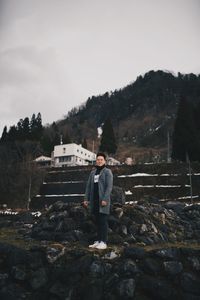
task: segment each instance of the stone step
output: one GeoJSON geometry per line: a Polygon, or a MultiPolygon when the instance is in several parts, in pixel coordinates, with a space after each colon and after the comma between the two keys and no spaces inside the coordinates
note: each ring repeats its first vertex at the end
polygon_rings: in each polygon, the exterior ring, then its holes
{"type": "MultiPolygon", "coordinates": [[[[137,201],[144,198],[146,196],[153,197],[161,200],[166,199],[176,200],[176,199],[190,195],[190,179],[188,175],[188,164],[165,164],[155,164],[128,166],[123,165],[110,167],[112,169],[114,177],[114,185],[122,188],[126,193],[126,201],[137,201]]],[[[53,168],[49,169],[44,182],[40,189],[39,195],[38,195],[32,199],[31,206],[44,208],[46,204],[49,205],[59,200],[69,203],[74,203],[82,201],[87,179],[93,166],[88,166],[80,167],[53,168]]],[[[200,169],[198,164],[192,164],[192,181],[193,195],[198,196],[200,193],[200,169]]]]}
{"type": "Polygon", "coordinates": [[[54,203],[58,201],[62,201],[65,203],[73,204],[74,203],[80,203],[83,201],[84,197],[84,195],[82,194],[76,194],[72,195],[38,195],[32,198],[30,205],[30,208],[34,210],[34,209],[38,209],[42,210],[54,203]]]}
{"type": "Polygon", "coordinates": [[[76,172],[71,171],[67,172],[63,171],[58,171],[60,172],[51,172],[47,174],[45,178],[45,182],[58,182],[75,181],[86,181],[89,175],[90,171],[86,172],[80,171],[82,172],[78,171],[79,172],[75,171],[76,172]]]}
{"type": "MultiPolygon", "coordinates": [[[[196,194],[193,194],[193,199],[191,202],[191,196],[190,194],[184,195],[179,195],[178,197],[174,197],[174,195],[170,195],[170,197],[169,198],[165,197],[164,198],[156,197],[156,195],[154,194],[150,196],[147,196],[147,200],[150,201],[157,201],[157,200],[162,203],[169,201],[177,201],[185,203],[189,203],[188,204],[192,202],[194,203],[199,203],[200,199],[200,195],[196,194]]],[[[140,200],[137,194],[127,194],[126,197],[126,203],[136,203],[140,200]]],[[[142,200],[146,199],[144,197],[140,199],[142,200]]]]}
{"type": "MultiPolygon", "coordinates": [[[[188,172],[189,166],[188,168],[188,163],[148,163],[146,164],[138,164],[130,166],[126,165],[111,166],[107,166],[112,169],[113,173],[118,174],[128,174],[141,172],[144,173],[155,173],[160,174],[164,173],[173,174],[178,172],[180,174],[187,174],[188,172]]],[[[74,172],[90,172],[91,170],[94,166],[89,165],[91,166],[75,166],[59,168],[50,168],[49,167],[48,172],[66,172],[66,173],[71,171],[74,172]]],[[[191,163],[191,168],[193,173],[198,172],[200,172],[200,167],[199,163],[191,163]]]]}
{"type": "MultiPolygon", "coordinates": [[[[190,184],[190,180],[189,176],[185,175],[170,176],[166,175],[168,176],[136,176],[128,177],[130,176],[122,177],[115,177],[115,184],[117,185],[124,186],[124,188],[125,188],[136,185],[184,185],[188,185],[190,184]]],[[[192,176],[192,184],[200,186],[200,175],[196,176],[192,176]]]]}
{"type": "Polygon", "coordinates": [[[83,193],[85,192],[86,182],[82,181],[77,181],[75,182],[51,183],[43,184],[40,189],[40,194],[43,195],[49,195],[54,194],[58,195],[67,194],[76,194],[83,193]]]}
{"type": "Polygon", "coordinates": [[[186,195],[188,195],[190,192],[190,188],[188,187],[173,187],[153,186],[147,186],[145,187],[140,186],[136,187],[132,187],[128,190],[126,190],[126,197],[129,191],[130,192],[129,194],[130,196],[132,192],[133,197],[138,200],[144,198],[144,196],[150,196],[154,197],[158,199],[168,198],[172,198],[174,199],[181,196],[186,195]]]}
{"type": "MultiPolygon", "coordinates": [[[[148,174],[144,175],[137,173],[136,174],[132,174],[120,175],[114,174],[114,180],[116,185],[143,184],[164,184],[168,185],[173,184],[180,184],[184,185],[189,184],[190,180],[189,176],[187,175],[178,174],[172,175],[166,174],[156,175],[158,174],[152,175],[148,174]]],[[[81,172],[77,173],[73,172],[72,173],[68,172],[67,174],[63,172],[64,173],[54,174],[47,174],[46,178],[45,179],[45,183],[60,182],[68,182],[87,181],[89,175],[89,171],[88,173],[81,172]]],[[[198,175],[192,175],[192,182],[194,185],[198,183],[200,187],[200,174],[198,175]]]]}

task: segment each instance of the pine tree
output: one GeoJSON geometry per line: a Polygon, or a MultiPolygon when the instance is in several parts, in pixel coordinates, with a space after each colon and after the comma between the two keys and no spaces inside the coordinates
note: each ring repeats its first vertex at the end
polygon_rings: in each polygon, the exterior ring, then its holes
{"type": "Polygon", "coordinates": [[[36,139],[36,130],[37,132],[36,119],[35,114],[33,114],[31,118],[30,125],[30,129],[31,139],[34,140],[36,139]]]}
{"type": "Polygon", "coordinates": [[[24,139],[23,128],[23,119],[20,119],[18,122],[16,127],[17,131],[17,135],[16,139],[19,140],[23,140],[24,139]]]}
{"type": "Polygon", "coordinates": [[[23,139],[25,140],[30,138],[30,126],[29,119],[27,116],[23,121],[22,125],[23,131],[23,139]]]}
{"type": "Polygon", "coordinates": [[[57,124],[54,122],[53,121],[52,127],[53,131],[52,146],[55,147],[53,146],[58,145],[60,144],[61,136],[61,135],[58,128],[57,124]]]}
{"type": "Polygon", "coordinates": [[[49,135],[47,134],[46,134],[42,136],[41,141],[42,142],[40,142],[45,155],[51,155],[51,153],[53,150],[52,141],[49,135]]]}
{"type": "Polygon", "coordinates": [[[10,127],[7,137],[7,140],[10,142],[14,142],[16,140],[17,136],[17,129],[15,125],[14,125],[10,127]]]}
{"type": "Polygon", "coordinates": [[[67,144],[71,143],[71,139],[69,135],[67,130],[64,130],[62,135],[63,143],[63,144],[67,144]]]}
{"type": "Polygon", "coordinates": [[[42,136],[43,130],[41,115],[42,114],[38,113],[37,118],[34,113],[31,118],[30,125],[31,139],[34,140],[40,140],[42,136]]]}
{"type": "Polygon", "coordinates": [[[39,139],[43,131],[42,120],[41,114],[40,111],[37,115],[36,119],[37,129],[38,137],[39,139]]]}
{"type": "Polygon", "coordinates": [[[0,143],[5,143],[7,139],[8,136],[7,127],[6,125],[3,130],[2,135],[0,141],[0,143]]]}
{"type": "Polygon", "coordinates": [[[87,142],[86,138],[85,137],[82,144],[83,148],[88,149],[87,142]]]}
{"type": "Polygon", "coordinates": [[[110,119],[108,117],[105,122],[102,129],[102,134],[101,143],[99,149],[101,151],[105,152],[109,154],[115,154],[117,149],[117,147],[114,132],[112,124],[110,119]]]}
{"type": "Polygon", "coordinates": [[[177,113],[177,117],[175,123],[173,135],[172,148],[172,158],[175,159],[182,161],[186,161],[187,153],[191,161],[196,161],[200,160],[200,142],[198,139],[197,131],[194,120],[194,111],[192,103],[188,102],[185,98],[182,97],[180,101],[177,113]]]}
{"type": "Polygon", "coordinates": [[[194,112],[195,122],[195,126],[197,130],[198,138],[200,141],[200,116],[199,118],[200,114],[200,101],[195,108],[194,112]]]}
{"type": "Polygon", "coordinates": [[[60,136],[59,132],[55,132],[54,139],[53,137],[52,143],[53,147],[56,145],[60,145],[61,139],[61,134],[60,136]]]}

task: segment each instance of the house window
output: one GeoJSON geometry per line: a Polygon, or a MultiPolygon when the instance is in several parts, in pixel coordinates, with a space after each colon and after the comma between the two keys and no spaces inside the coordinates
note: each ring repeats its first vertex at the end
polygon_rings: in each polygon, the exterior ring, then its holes
{"type": "Polygon", "coordinates": [[[59,157],[59,162],[68,162],[72,160],[72,156],[62,156],[64,157],[59,157]]]}

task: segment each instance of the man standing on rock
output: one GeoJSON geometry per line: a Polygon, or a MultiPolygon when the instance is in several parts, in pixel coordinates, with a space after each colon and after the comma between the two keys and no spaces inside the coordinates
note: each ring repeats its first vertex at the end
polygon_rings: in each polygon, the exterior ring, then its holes
{"type": "Polygon", "coordinates": [[[89,245],[89,248],[104,249],[108,248],[107,247],[108,223],[108,216],[110,213],[110,197],[113,185],[113,175],[111,170],[106,167],[106,154],[98,152],[96,159],[96,164],[95,169],[90,172],[89,178],[87,182],[85,194],[85,198],[83,203],[85,207],[89,206],[90,212],[94,215],[97,228],[97,240],[91,245],[89,245]]]}

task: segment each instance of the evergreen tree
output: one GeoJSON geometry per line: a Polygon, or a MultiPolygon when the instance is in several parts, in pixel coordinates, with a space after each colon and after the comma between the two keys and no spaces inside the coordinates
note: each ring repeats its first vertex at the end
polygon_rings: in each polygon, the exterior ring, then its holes
{"type": "Polygon", "coordinates": [[[37,118],[34,113],[31,118],[30,125],[31,139],[34,140],[40,140],[42,136],[43,130],[41,115],[42,114],[38,113],[37,118]]]}
{"type": "Polygon", "coordinates": [[[54,121],[52,125],[53,133],[52,143],[52,147],[53,149],[55,145],[59,145],[61,140],[61,135],[58,128],[57,124],[56,124],[54,121]]]}
{"type": "Polygon", "coordinates": [[[10,142],[14,142],[16,140],[17,134],[17,129],[15,125],[14,125],[10,127],[7,137],[7,140],[10,142]]]}
{"type": "Polygon", "coordinates": [[[83,148],[88,149],[87,142],[86,138],[85,137],[82,144],[83,148]]]}
{"type": "Polygon", "coordinates": [[[67,130],[65,130],[62,135],[63,144],[67,144],[71,143],[71,139],[69,135],[67,130]]]}
{"type": "Polygon", "coordinates": [[[29,119],[27,116],[23,121],[22,125],[23,131],[23,139],[25,140],[30,138],[30,126],[29,119]]]}
{"type": "Polygon", "coordinates": [[[37,128],[36,123],[36,118],[34,113],[31,118],[30,124],[30,128],[31,138],[32,140],[36,139],[36,132],[37,128]]]}
{"type": "Polygon", "coordinates": [[[114,132],[112,124],[110,119],[108,117],[105,122],[102,129],[102,134],[101,143],[99,149],[101,151],[105,152],[109,154],[115,154],[117,149],[117,147],[114,132]]]}
{"type": "Polygon", "coordinates": [[[37,115],[36,119],[37,129],[38,138],[40,138],[43,131],[42,120],[41,114],[40,111],[37,115]]]}
{"type": "Polygon", "coordinates": [[[200,101],[195,108],[194,111],[194,116],[195,126],[197,130],[198,138],[200,141],[200,116],[199,118],[200,114],[200,101]]]}
{"type": "Polygon", "coordinates": [[[52,145],[50,137],[47,135],[46,135],[42,137],[41,141],[41,145],[45,155],[50,155],[52,150],[52,145]]]}
{"type": "Polygon", "coordinates": [[[6,125],[3,130],[2,135],[0,141],[0,143],[5,143],[7,139],[8,136],[7,127],[6,125]]]}
{"type": "Polygon", "coordinates": [[[23,119],[22,120],[21,118],[17,124],[17,128],[16,126],[17,132],[17,137],[15,137],[19,140],[23,140],[24,139],[23,124],[23,119]]]}
{"type": "Polygon", "coordinates": [[[187,152],[191,161],[199,161],[200,159],[200,140],[199,142],[197,131],[194,120],[194,111],[192,103],[188,102],[185,98],[182,97],[180,101],[177,113],[177,115],[174,128],[172,144],[172,158],[175,159],[182,161],[186,161],[187,154],[187,152]]]}
{"type": "Polygon", "coordinates": [[[58,131],[56,131],[54,137],[52,141],[52,143],[53,149],[55,145],[60,145],[61,140],[61,136],[58,131]]]}

